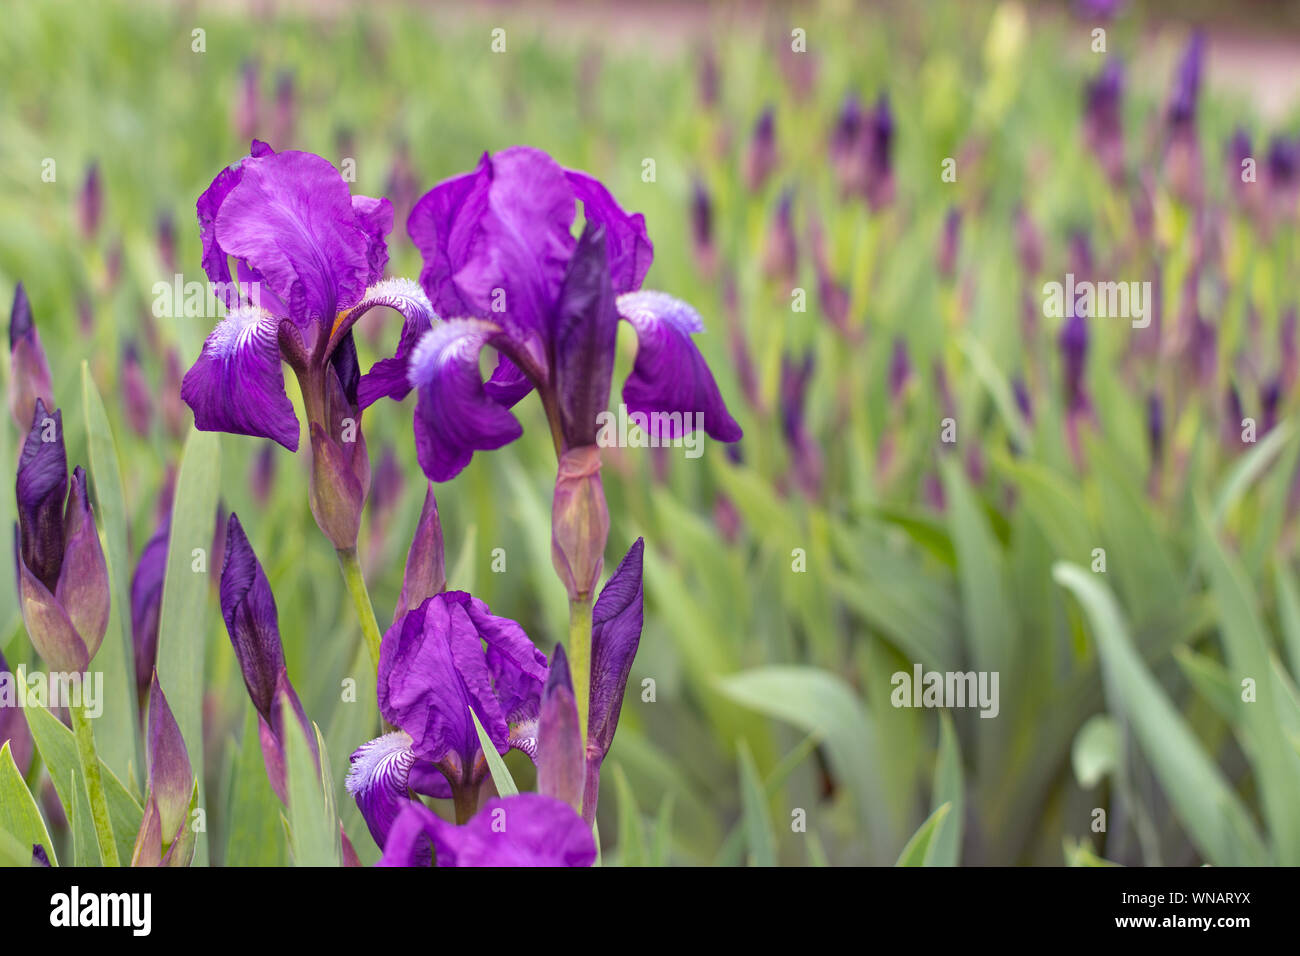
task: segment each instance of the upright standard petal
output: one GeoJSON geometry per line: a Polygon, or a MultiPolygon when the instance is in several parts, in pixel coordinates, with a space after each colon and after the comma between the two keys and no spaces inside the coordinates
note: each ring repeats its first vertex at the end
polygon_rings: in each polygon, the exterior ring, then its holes
{"type": "MultiPolygon", "coordinates": [[[[202,247],[202,265],[210,281],[222,292],[230,288],[231,275],[227,251],[218,243],[215,230],[215,220],[222,204],[228,195],[241,181],[245,165],[249,160],[273,155],[274,151],[264,142],[252,140],[250,155],[221,170],[208,187],[200,196],[196,204],[196,211],[200,226],[200,235],[202,247]]],[[[228,306],[236,305],[234,301],[226,297],[225,301],[228,306]]]]}
{"type": "Polygon", "coordinates": [[[198,359],[182,380],[181,397],[194,411],[196,428],[272,439],[291,451],[298,450],[299,426],[293,406],[285,391],[278,340],[279,320],[263,310],[244,306],[233,310],[210,334],[198,359]]]}
{"type": "Polygon", "coordinates": [[[551,338],[553,343],[554,374],[565,445],[570,448],[594,444],[598,433],[597,416],[607,410],[615,355],[618,321],[607,253],[607,228],[589,221],[569,262],[552,320],[551,338]]]}
{"type": "Polygon", "coordinates": [[[696,430],[696,414],[701,415],[704,431],[715,440],[733,442],[742,438],[741,428],[730,415],[706,362],[690,337],[704,328],[697,312],[686,303],[662,292],[642,291],[619,296],[616,303],[619,314],[636,329],[639,345],[633,369],[623,388],[623,397],[631,414],[669,413],[664,437],[677,438],[696,430]]]}
{"type": "MultiPolygon", "coordinates": [[[[246,163],[239,181],[222,201],[214,223],[216,240],[224,251],[248,263],[275,296],[287,303],[290,317],[300,326],[313,321],[327,328],[333,325],[336,314],[359,301],[370,277],[372,264],[372,240],[355,213],[347,182],[327,160],[310,153],[289,150],[246,163]]],[[[379,211],[373,210],[366,224],[373,229],[379,211]]]]}
{"type": "Polygon", "coordinates": [[[418,459],[427,476],[435,482],[447,481],[456,476],[470,461],[474,451],[496,449],[514,440],[522,434],[522,427],[512,414],[486,394],[479,370],[479,353],[499,329],[491,323],[473,319],[452,319],[438,324],[420,340],[411,359],[409,381],[418,394],[414,423],[418,459]]]}
{"type": "Polygon", "coordinates": [[[439,314],[447,316],[478,316],[487,314],[467,291],[457,284],[457,274],[475,255],[483,241],[479,224],[488,207],[488,190],[492,181],[490,157],[485,152],[474,170],[438,184],[416,202],[408,219],[407,232],[424,259],[419,281],[439,314]]]}
{"type": "Polygon", "coordinates": [[[220,585],[220,600],[223,617],[251,699],[263,720],[275,725],[279,721],[274,709],[277,683],[285,665],[279,632],[275,600],[264,572],[236,515],[232,513],[228,521],[226,551],[220,585]]]}
{"type": "Polygon", "coordinates": [[[614,292],[618,294],[639,290],[653,259],[653,245],[646,230],[644,217],[641,213],[627,214],[600,181],[581,171],[566,170],[565,175],[577,199],[583,203],[585,221],[605,227],[608,246],[608,269],[614,292]]]}

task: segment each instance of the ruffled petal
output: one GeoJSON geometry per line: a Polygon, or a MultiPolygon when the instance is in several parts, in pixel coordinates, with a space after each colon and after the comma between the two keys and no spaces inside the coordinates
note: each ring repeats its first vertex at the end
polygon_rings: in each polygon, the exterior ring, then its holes
{"type": "Polygon", "coordinates": [[[278,320],[262,310],[243,307],[232,311],[210,334],[198,359],[182,380],[181,397],[194,411],[196,428],[272,439],[291,451],[296,451],[299,439],[299,425],[293,406],[285,391],[278,341],[278,320]]]}
{"type": "Polygon", "coordinates": [[[438,318],[427,296],[417,283],[405,278],[393,278],[382,281],[366,290],[362,300],[348,313],[347,320],[350,325],[358,320],[372,308],[386,307],[397,311],[404,319],[398,345],[393,357],[377,361],[362,378],[358,391],[359,406],[362,410],[385,396],[399,402],[405,398],[411,387],[408,375],[410,358],[423,335],[431,329],[438,318]]]}
{"type": "Polygon", "coordinates": [[[222,202],[214,223],[216,241],[224,251],[245,261],[259,273],[271,292],[286,302],[295,324],[304,325],[313,321],[329,328],[338,312],[355,304],[364,292],[370,272],[371,239],[358,221],[347,184],[330,162],[310,153],[291,151],[244,163],[242,176],[222,202]]]}
{"type": "MultiPolygon", "coordinates": [[[[239,183],[242,178],[245,164],[251,159],[274,155],[274,151],[265,143],[253,139],[249,156],[221,170],[197,200],[196,209],[199,222],[202,247],[202,265],[211,282],[223,289],[228,288],[231,278],[227,252],[218,244],[214,225],[219,210],[228,195],[239,183]]],[[[226,299],[227,306],[234,306],[234,302],[226,299]]]]}
{"type": "Polygon", "coordinates": [[[568,804],[558,799],[534,793],[523,793],[512,797],[489,799],[467,824],[457,827],[436,819],[422,818],[421,837],[431,838],[436,851],[436,862],[439,867],[462,866],[551,866],[580,867],[593,865],[597,856],[592,830],[568,804]]]}
{"type": "Polygon", "coordinates": [[[396,731],[363,744],[350,756],[350,768],[345,781],[346,789],[354,798],[376,844],[381,847],[386,847],[393,824],[403,808],[413,802],[409,795],[409,774],[417,758],[411,748],[411,737],[404,732],[396,731]]]}
{"type": "Polygon", "coordinates": [[[706,362],[691,338],[691,334],[703,331],[703,325],[697,312],[686,303],[662,292],[642,291],[620,295],[616,303],[620,315],[636,329],[639,344],[634,367],[623,388],[623,398],[631,413],[681,413],[681,421],[668,420],[663,437],[677,438],[696,430],[696,413],[701,414],[704,431],[715,440],[733,442],[742,438],[742,430],[730,415],[706,362]]]}
{"type": "Polygon", "coordinates": [[[648,236],[643,215],[639,213],[629,215],[620,206],[603,184],[582,171],[565,170],[565,175],[577,199],[583,201],[585,220],[605,227],[608,246],[609,271],[615,294],[639,290],[653,259],[653,245],[648,236]]]}
{"type": "Polygon", "coordinates": [[[475,255],[483,241],[480,222],[488,207],[488,190],[491,183],[490,161],[486,152],[474,170],[438,184],[416,202],[408,219],[407,232],[424,259],[419,281],[439,314],[461,316],[487,316],[488,303],[481,308],[456,284],[456,275],[475,255]]]}
{"type": "Polygon", "coordinates": [[[370,285],[381,281],[389,258],[386,237],[393,229],[393,205],[387,198],[378,198],[356,195],[351,198],[352,207],[357,223],[366,235],[367,244],[366,256],[369,272],[365,284],[370,285]]]}
{"type": "Polygon", "coordinates": [[[495,402],[486,392],[479,370],[479,353],[498,329],[492,323],[471,319],[456,319],[439,323],[421,339],[411,357],[409,379],[418,396],[414,417],[417,456],[421,466],[431,480],[439,482],[452,479],[468,464],[474,451],[496,449],[514,440],[522,434],[522,427],[508,410],[495,402]]]}

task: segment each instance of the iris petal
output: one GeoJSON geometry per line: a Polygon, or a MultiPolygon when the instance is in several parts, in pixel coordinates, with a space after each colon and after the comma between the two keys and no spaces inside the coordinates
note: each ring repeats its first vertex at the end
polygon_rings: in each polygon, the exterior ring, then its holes
{"type": "Polygon", "coordinates": [[[241,307],[231,312],[210,334],[198,359],[182,380],[181,397],[194,411],[196,428],[272,439],[291,451],[298,448],[299,426],[293,407],[285,391],[278,341],[278,320],[260,309],[241,307]]]}
{"type": "Polygon", "coordinates": [[[703,430],[717,441],[735,442],[742,437],[741,428],[729,414],[708,366],[692,339],[692,334],[703,331],[703,324],[697,312],[690,305],[663,292],[642,291],[620,295],[615,303],[620,314],[637,332],[639,345],[633,369],[623,388],[623,398],[631,413],[649,414],[655,412],[682,413],[682,422],[669,421],[667,438],[678,438],[695,430],[695,413],[703,414],[703,430]]]}
{"type": "Polygon", "coordinates": [[[432,329],[437,316],[430,301],[418,284],[409,279],[393,278],[384,280],[367,289],[361,301],[349,311],[347,321],[353,324],[372,308],[387,307],[400,313],[404,320],[397,348],[393,357],[377,361],[362,378],[358,393],[359,406],[363,409],[385,396],[399,402],[405,398],[411,387],[408,376],[410,358],[423,335],[432,329]]]}
{"type": "Polygon", "coordinates": [[[364,744],[351,755],[351,764],[345,783],[348,792],[354,797],[372,835],[380,848],[386,845],[393,825],[403,808],[412,802],[408,794],[411,769],[417,758],[411,747],[411,737],[403,731],[395,731],[364,744]]]}
{"type": "Polygon", "coordinates": [[[479,355],[483,347],[498,330],[492,323],[471,319],[455,319],[440,323],[422,337],[411,357],[408,380],[418,393],[414,422],[418,460],[427,476],[434,481],[446,481],[456,476],[470,461],[474,451],[495,449],[511,442],[522,434],[522,427],[512,414],[487,395],[479,370],[479,355]]]}

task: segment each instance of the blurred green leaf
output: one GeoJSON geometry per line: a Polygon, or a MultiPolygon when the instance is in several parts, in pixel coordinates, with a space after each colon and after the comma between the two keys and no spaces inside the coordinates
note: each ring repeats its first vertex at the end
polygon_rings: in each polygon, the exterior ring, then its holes
{"type": "Polygon", "coordinates": [[[7,739],[0,748],[0,829],[17,839],[27,849],[24,864],[30,863],[32,848],[37,845],[43,847],[52,866],[57,866],[57,857],[47,828],[35,801],[15,763],[10,750],[10,743],[7,739]]]}
{"type": "Polygon", "coordinates": [[[945,803],[939,806],[927,819],[905,845],[895,865],[901,867],[934,866],[935,837],[951,809],[951,804],[945,803]]]}

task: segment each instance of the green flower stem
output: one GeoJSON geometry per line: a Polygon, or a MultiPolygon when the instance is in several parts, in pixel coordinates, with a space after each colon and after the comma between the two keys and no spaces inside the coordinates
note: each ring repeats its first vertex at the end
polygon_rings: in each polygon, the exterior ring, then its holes
{"type": "Polygon", "coordinates": [[[84,702],[69,706],[80,761],[87,789],[98,844],[103,865],[113,867],[121,866],[118,855],[100,772],[100,765],[95,748],[91,723],[85,712],[84,702]]]}
{"type": "Polygon", "coordinates": [[[592,619],[592,600],[588,599],[570,600],[570,621],[569,642],[567,648],[584,752],[585,754],[588,735],[591,658],[592,619]]]}
{"type": "Polygon", "coordinates": [[[380,654],[381,635],[357,554],[356,547],[341,549],[337,552],[345,581],[352,599],[373,664],[378,669],[380,654]]]}

